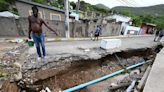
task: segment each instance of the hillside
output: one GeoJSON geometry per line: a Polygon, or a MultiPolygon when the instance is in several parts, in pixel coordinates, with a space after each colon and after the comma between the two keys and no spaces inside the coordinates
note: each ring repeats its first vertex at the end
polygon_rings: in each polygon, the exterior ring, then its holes
{"type": "Polygon", "coordinates": [[[140,15],[147,14],[145,15],[149,14],[147,15],[160,16],[164,16],[164,4],[160,4],[162,5],[158,5],[146,7],[127,7],[121,6],[112,8],[112,10],[116,10],[118,12],[122,12],[126,11],[127,13],[127,11],[135,15],[140,15]]]}
{"type": "Polygon", "coordinates": [[[107,10],[111,9],[103,4],[96,4],[95,6],[99,8],[105,9],[107,10]]]}

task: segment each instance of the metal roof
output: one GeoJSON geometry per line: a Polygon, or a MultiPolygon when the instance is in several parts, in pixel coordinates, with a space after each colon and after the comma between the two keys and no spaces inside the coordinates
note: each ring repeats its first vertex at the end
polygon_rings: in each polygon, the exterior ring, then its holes
{"type": "Polygon", "coordinates": [[[3,11],[5,12],[0,12],[0,17],[13,17],[17,19],[19,18],[19,16],[12,13],[8,11],[3,11]]]}

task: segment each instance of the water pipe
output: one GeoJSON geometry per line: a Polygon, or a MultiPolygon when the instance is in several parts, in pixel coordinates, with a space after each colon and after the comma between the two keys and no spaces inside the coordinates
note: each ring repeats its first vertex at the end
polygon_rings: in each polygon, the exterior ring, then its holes
{"type": "Polygon", "coordinates": [[[148,62],[143,61],[145,62],[143,62],[136,64],[133,65],[128,67],[125,69],[119,70],[115,72],[104,76],[91,81],[84,83],[74,87],[67,89],[61,92],[72,92],[79,89],[83,88],[90,85],[101,81],[114,76],[126,71],[127,70],[137,67],[146,63],[148,62]]]}
{"type": "Polygon", "coordinates": [[[133,80],[131,84],[126,90],[126,92],[132,92],[133,88],[134,88],[136,81],[137,80],[133,80]]]}

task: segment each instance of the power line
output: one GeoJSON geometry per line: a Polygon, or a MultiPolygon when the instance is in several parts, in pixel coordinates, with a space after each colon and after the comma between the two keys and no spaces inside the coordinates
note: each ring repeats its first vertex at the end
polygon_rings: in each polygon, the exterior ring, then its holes
{"type": "Polygon", "coordinates": [[[135,3],[135,0],[129,0],[130,3],[135,7],[139,5],[136,1],[135,3]]]}
{"type": "Polygon", "coordinates": [[[125,6],[127,6],[127,4],[121,0],[116,0],[118,1],[125,6]]]}
{"type": "Polygon", "coordinates": [[[127,0],[120,0],[124,2],[129,6],[134,7],[135,5],[127,0]]]}

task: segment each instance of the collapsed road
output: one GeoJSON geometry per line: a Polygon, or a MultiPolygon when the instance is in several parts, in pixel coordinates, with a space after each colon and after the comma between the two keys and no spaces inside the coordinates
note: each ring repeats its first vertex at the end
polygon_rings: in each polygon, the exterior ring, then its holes
{"type": "MultiPolygon", "coordinates": [[[[61,53],[55,52],[48,53],[50,57],[46,60],[41,62],[37,62],[35,56],[36,58],[36,55],[32,53],[29,54],[29,52],[33,52],[32,50],[33,48],[29,49],[29,51],[24,54],[25,59],[22,64],[22,71],[23,77],[21,83],[19,82],[21,81],[17,82],[22,85],[20,86],[24,89],[21,90],[26,90],[25,92],[37,92],[42,89],[48,87],[53,92],[57,92],[60,90],[64,90],[77,85],[84,83],[103,76],[112,73],[129,66],[146,61],[150,60],[152,61],[152,63],[155,58],[156,54],[156,52],[159,52],[162,47],[162,43],[154,43],[151,41],[152,37],[144,37],[148,40],[144,41],[138,38],[130,38],[136,40],[137,44],[134,44],[134,42],[127,44],[128,39],[127,38],[123,39],[123,43],[121,48],[119,48],[111,50],[104,50],[99,48],[99,46],[92,46],[94,47],[83,45],[75,45],[74,48],[67,47],[67,51],[62,50],[61,53]],[[71,51],[71,49],[76,49],[75,51],[71,51]]],[[[138,73],[138,76],[143,76],[143,74],[148,66],[147,64],[146,68],[142,69],[140,66],[140,73],[138,73]]],[[[83,92],[84,91],[93,92],[95,91],[89,91],[89,89],[93,89],[92,87],[90,88],[84,88],[79,90],[83,92]]],[[[98,92],[102,92],[102,90],[109,90],[109,85],[108,85],[107,89],[103,89],[98,92]]],[[[62,48],[60,48],[56,50],[64,49],[66,49],[61,47],[62,48]]],[[[82,44],[84,44],[84,41],[81,41],[82,44]]],[[[90,42],[94,44],[97,42],[90,42]]],[[[52,44],[54,43],[48,43],[48,45],[52,44]]],[[[53,48],[49,47],[48,50],[53,48]]],[[[127,83],[129,84],[130,78],[127,83]]],[[[60,43],[56,45],[60,45],[62,43],[60,43]]],[[[107,92],[109,91],[105,91],[103,92],[107,92]]],[[[110,82],[107,83],[110,84],[110,82]]]]}

